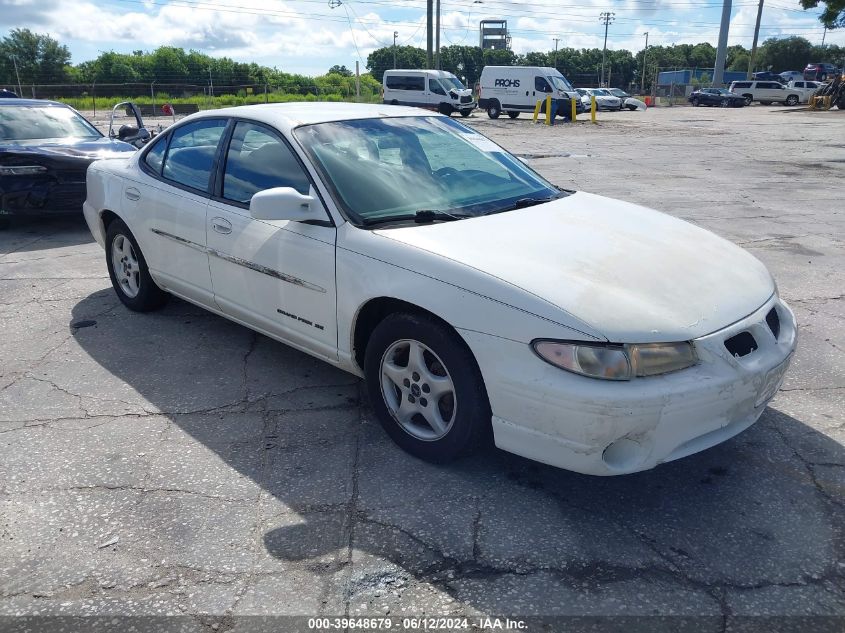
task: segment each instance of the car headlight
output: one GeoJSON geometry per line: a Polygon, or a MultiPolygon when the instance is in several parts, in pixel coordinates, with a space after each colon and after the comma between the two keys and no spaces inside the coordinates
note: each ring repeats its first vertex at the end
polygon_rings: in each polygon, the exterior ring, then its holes
{"type": "Polygon", "coordinates": [[[635,344],[602,344],[537,340],[532,343],[533,350],[546,362],[571,372],[590,377],[611,380],[629,380],[635,377],[642,377],[663,374],[686,368],[696,364],[697,358],[691,342],[635,344]]]}

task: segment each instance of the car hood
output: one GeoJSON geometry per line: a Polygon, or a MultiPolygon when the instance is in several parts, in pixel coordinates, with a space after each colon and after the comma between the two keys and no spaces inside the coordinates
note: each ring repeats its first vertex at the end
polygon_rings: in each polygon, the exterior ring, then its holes
{"type": "Polygon", "coordinates": [[[137,151],[135,147],[127,143],[103,137],[96,139],[44,139],[0,142],[0,153],[13,153],[19,155],[25,155],[29,154],[59,158],[75,158],[93,160],[118,156],[137,151]]]}
{"type": "Polygon", "coordinates": [[[459,221],[376,231],[383,236],[449,259],[482,272],[541,299],[596,329],[610,341],[633,343],[690,340],[716,331],[746,316],[763,304],[775,290],[771,276],[761,262],[739,247],[703,229],[663,213],[628,203],[580,192],[549,203],[515,211],[459,221]]]}

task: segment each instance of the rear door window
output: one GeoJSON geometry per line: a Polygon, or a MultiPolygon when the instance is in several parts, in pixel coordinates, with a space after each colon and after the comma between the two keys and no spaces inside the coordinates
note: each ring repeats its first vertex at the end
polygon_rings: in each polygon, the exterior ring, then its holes
{"type": "Polygon", "coordinates": [[[386,81],[386,85],[389,89],[402,90],[408,90],[423,91],[425,88],[425,78],[421,76],[393,75],[388,75],[386,81]]]}
{"type": "Polygon", "coordinates": [[[181,185],[207,193],[210,191],[210,179],[218,146],[225,130],[227,122],[225,119],[202,119],[180,127],[173,132],[164,162],[162,174],[165,178],[181,185]]]}

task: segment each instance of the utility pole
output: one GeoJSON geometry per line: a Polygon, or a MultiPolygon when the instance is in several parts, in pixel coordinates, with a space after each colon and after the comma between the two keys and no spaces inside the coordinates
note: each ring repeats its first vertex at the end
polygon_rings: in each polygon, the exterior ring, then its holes
{"type": "Polygon", "coordinates": [[[559,38],[554,38],[555,45],[554,54],[554,61],[553,66],[556,70],[557,68],[557,54],[558,48],[559,38]]]}
{"type": "Polygon", "coordinates": [[[821,42],[821,48],[824,48],[824,46],[826,35],[827,27],[825,26],[824,28],[822,41],[821,42]]]}
{"type": "Polygon", "coordinates": [[[441,68],[440,57],[440,28],[441,6],[441,0],[436,0],[436,24],[435,31],[436,35],[435,50],[435,68],[439,70],[441,68]]]}
{"type": "Polygon", "coordinates": [[[432,68],[433,64],[433,4],[434,0],[427,0],[427,49],[426,56],[427,68],[432,68]]]}
{"type": "Polygon", "coordinates": [[[604,43],[602,55],[602,63],[601,72],[600,87],[604,86],[606,49],[606,45],[609,25],[615,18],[615,12],[602,12],[600,15],[600,22],[603,22],[605,26],[605,30],[604,43]]]}
{"type": "Polygon", "coordinates": [[[393,37],[393,68],[396,69],[397,67],[397,62],[396,41],[398,36],[398,32],[394,30],[393,37]]]}
{"type": "Polygon", "coordinates": [[[17,80],[18,90],[18,95],[22,98],[22,89],[15,55],[10,55],[14,65],[17,80]]]}
{"type": "Polygon", "coordinates": [[[720,88],[724,86],[724,70],[727,53],[727,45],[731,12],[732,4],[731,0],[723,0],[723,8],[720,27],[716,59],[713,78],[713,87],[720,88]]]}
{"type": "Polygon", "coordinates": [[[759,33],[764,0],[759,0],[758,8],[751,52],[748,65],[747,76],[748,80],[752,79],[752,74],[753,72],[759,33]]]}
{"type": "Polygon", "coordinates": [[[648,46],[648,37],[649,33],[645,31],[645,48],[644,48],[642,65],[641,74],[641,93],[644,94],[644,90],[646,69],[646,58],[648,46]]]}
{"type": "Polygon", "coordinates": [[[209,89],[210,97],[214,98],[212,97],[214,96],[213,89],[213,84],[211,67],[208,68],[209,78],[209,83],[210,87],[209,89]]]}

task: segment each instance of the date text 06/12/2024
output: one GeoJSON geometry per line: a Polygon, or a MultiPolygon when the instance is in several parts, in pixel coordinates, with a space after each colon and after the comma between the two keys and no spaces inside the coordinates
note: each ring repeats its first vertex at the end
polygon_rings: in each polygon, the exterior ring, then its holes
{"type": "Polygon", "coordinates": [[[469,618],[441,617],[404,617],[400,618],[380,617],[319,617],[308,619],[308,628],[315,631],[350,630],[418,630],[455,631],[466,630],[471,627],[476,630],[527,630],[527,625],[524,620],[506,618],[490,617],[469,618]]]}

